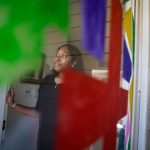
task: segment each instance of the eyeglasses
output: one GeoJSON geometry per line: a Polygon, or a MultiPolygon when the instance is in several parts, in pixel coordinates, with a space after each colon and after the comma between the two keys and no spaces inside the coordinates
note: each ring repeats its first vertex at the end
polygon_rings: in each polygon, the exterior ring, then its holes
{"type": "Polygon", "coordinates": [[[64,59],[65,59],[71,55],[61,54],[56,54],[56,58],[57,57],[64,59]]]}

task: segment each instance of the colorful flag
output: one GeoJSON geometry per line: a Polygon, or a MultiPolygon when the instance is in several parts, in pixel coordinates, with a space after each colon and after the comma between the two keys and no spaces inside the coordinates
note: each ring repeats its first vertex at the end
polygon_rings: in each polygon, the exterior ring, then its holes
{"type": "Polygon", "coordinates": [[[128,150],[132,149],[131,148],[130,144],[131,132],[132,116],[132,112],[133,94],[133,82],[134,76],[133,76],[134,58],[134,24],[133,11],[132,13],[131,1],[130,1],[126,4],[126,8],[127,8],[124,14],[124,39],[123,56],[123,78],[124,82],[122,83],[126,83],[128,91],[128,107],[127,120],[125,128],[125,148],[128,150]]]}

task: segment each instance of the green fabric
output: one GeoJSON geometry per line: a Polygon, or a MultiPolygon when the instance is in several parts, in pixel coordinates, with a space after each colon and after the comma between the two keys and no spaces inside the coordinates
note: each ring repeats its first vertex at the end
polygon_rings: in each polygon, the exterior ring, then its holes
{"type": "Polygon", "coordinates": [[[30,69],[35,69],[39,66],[40,54],[43,48],[43,37],[44,29],[50,25],[59,29],[63,32],[65,36],[68,34],[68,28],[69,18],[68,7],[69,5],[68,0],[27,0],[23,1],[17,0],[0,0],[0,84],[5,81],[18,78],[20,74],[30,69]]]}
{"type": "Polygon", "coordinates": [[[132,39],[133,44],[132,42],[133,46],[133,50],[132,48],[133,55],[132,53],[133,61],[133,67],[134,69],[135,57],[135,23],[133,15],[132,16],[132,32],[133,30],[132,34],[133,40],[132,39]]]}

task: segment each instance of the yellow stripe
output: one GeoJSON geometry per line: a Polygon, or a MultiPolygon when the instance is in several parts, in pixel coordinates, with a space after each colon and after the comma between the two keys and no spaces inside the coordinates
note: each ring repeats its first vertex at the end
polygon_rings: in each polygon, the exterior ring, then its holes
{"type": "Polygon", "coordinates": [[[129,9],[128,9],[124,15],[124,31],[126,32],[129,44],[131,53],[132,53],[133,46],[132,45],[132,12],[131,8],[129,9]]]}
{"type": "Polygon", "coordinates": [[[130,107],[129,105],[130,111],[130,117],[132,121],[132,112],[133,98],[133,84],[134,86],[133,82],[134,84],[133,77],[131,77],[131,81],[132,79],[129,91],[129,101],[130,107]]]}

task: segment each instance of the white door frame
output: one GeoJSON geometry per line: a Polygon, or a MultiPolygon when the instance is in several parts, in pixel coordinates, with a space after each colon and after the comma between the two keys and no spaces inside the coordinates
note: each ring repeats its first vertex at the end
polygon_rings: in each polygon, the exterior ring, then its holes
{"type": "Polygon", "coordinates": [[[149,77],[150,63],[149,59],[150,59],[149,55],[150,47],[150,14],[150,4],[149,0],[145,0],[141,1],[142,0],[136,0],[135,25],[136,29],[135,34],[135,70],[134,68],[135,75],[134,86],[135,88],[134,93],[133,114],[132,118],[133,118],[132,132],[131,141],[131,149],[134,150],[146,150],[147,148],[147,125],[149,97],[150,94],[149,89],[149,77]]]}
{"type": "Polygon", "coordinates": [[[149,4],[150,4],[149,0],[143,0],[142,2],[141,0],[142,14],[142,30],[141,39],[142,43],[140,51],[141,51],[141,83],[140,88],[141,92],[140,101],[140,105],[139,122],[139,128],[138,145],[138,150],[145,150],[147,149],[146,145],[147,133],[147,124],[148,108],[149,90],[149,68],[150,64],[149,57],[149,51],[150,41],[149,43],[150,37],[150,22],[149,24],[150,18],[149,20],[150,13],[150,9],[149,4]]]}

